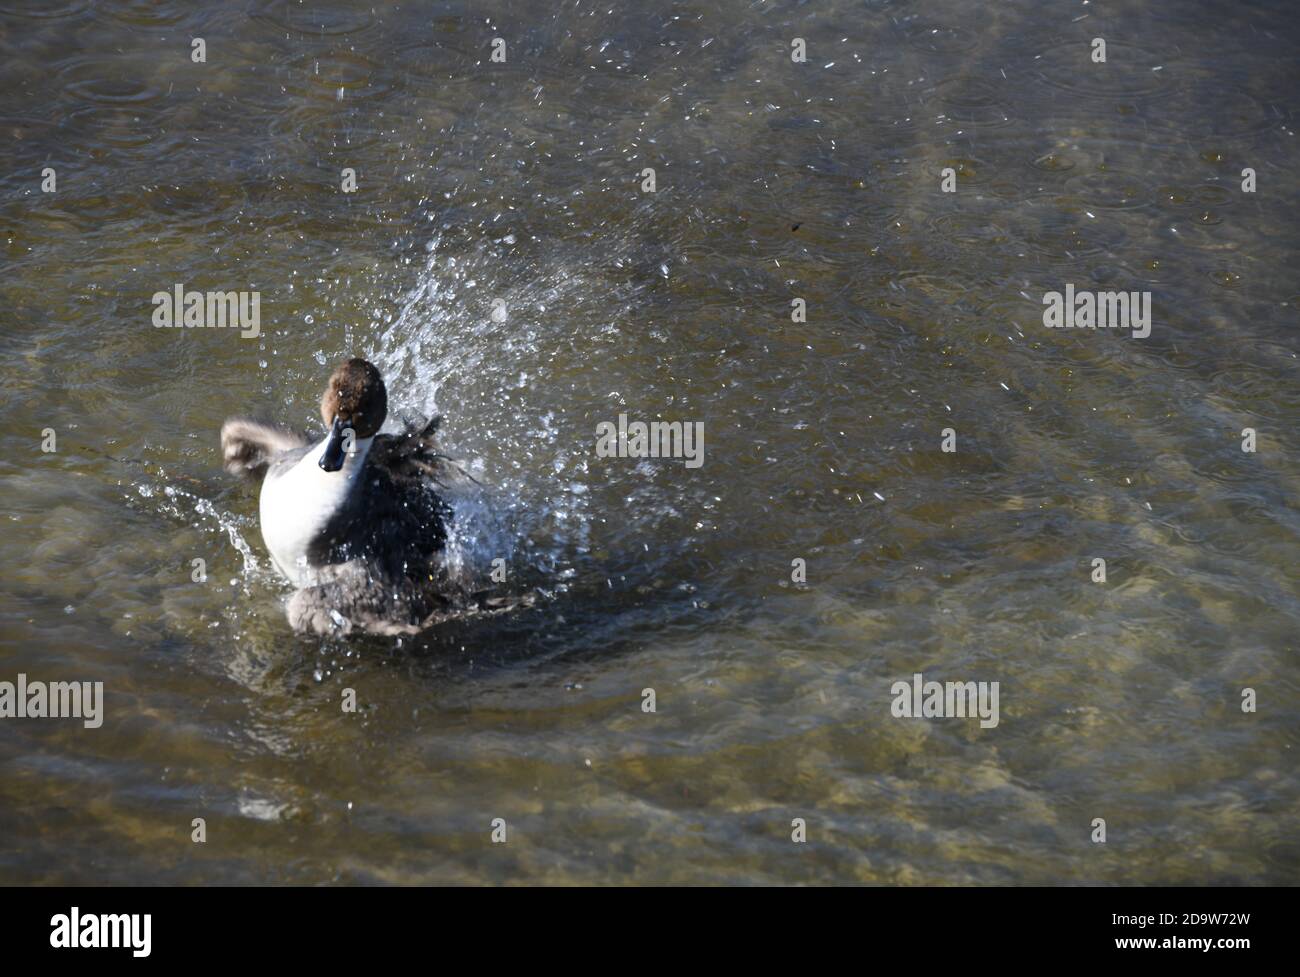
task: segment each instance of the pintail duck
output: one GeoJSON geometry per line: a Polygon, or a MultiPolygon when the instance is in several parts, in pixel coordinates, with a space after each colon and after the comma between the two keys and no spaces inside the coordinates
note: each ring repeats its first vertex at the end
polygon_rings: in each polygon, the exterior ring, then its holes
{"type": "Polygon", "coordinates": [[[434,436],[441,419],[406,424],[399,434],[379,434],[387,414],[387,391],[379,370],[364,359],[352,358],[336,367],[321,399],[320,414],[329,432],[318,441],[279,427],[240,417],[228,419],[221,430],[225,469],[261,482],[259,519],[264,540],[276,569],[297,588],[287,605],[288,620],[296,631],[326,634],[360,630],[381,634],[410,634],[468,610],[503,610],[510,601],[470,593],[462,580],[447,570],[445,555],[452,509],[438,492],[446,475],[459,470],[437,451],[434,436]]]}

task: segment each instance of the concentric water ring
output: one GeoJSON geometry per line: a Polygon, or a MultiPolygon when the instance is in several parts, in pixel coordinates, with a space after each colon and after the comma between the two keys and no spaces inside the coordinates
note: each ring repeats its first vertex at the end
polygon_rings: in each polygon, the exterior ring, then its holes
{"type": "Polygon", "coordinates": [[[389,93],[394,86],[386,66],[356,52],[338,49],[300,56],[290,64],[291,72],[285,86],[293,94],[308,97],[317,101],[363,101],[381,98],[389,93]]]}
{"type": "Polygon", "coordinates": [[[91,56],[67,61],[57,73],[63,81],[63,88],[84,101],[111,106],[142,106],[158,101],[165,95],[165,90],[143,74],[141,62],[116,57],[91,56]]]}
{"type": "Polygon", "coordinates": [[[1153,203],[1155,190],[1141,179],[1129,173],[1107,167],[1071,176],[1065,183],[1066,192],[1078,198],[1090,207],[1114,210],[1129,210],[1153,203]]]}
{"type": "Polygon", "coordinates": [[[1034,63],[1037,75],[1048,84],[1081,97],[1098,98],[1145,98],[1170,95],[1179,88],[1179,71],[1166,58],[1140,47],[1120,42],[1107,42],[1105,62],[1096,63],[1091,60],[1092,48],[1088,41],[1082,39],[1058,44],[1042,52],[1034,63]]]}
{"type": "Polygon", "coordinates": [[[346,7],[321,7],[315,4],[308,6],[295,3],[290,0],[271,0],[271,2],[255,4],[255,9],[248,16],[252,20],[268,24],[279,30],[292,32],[307,37],[338,38],[362,33],[373,27],[376,21],[373,9],[364,4],[346,7]]]}

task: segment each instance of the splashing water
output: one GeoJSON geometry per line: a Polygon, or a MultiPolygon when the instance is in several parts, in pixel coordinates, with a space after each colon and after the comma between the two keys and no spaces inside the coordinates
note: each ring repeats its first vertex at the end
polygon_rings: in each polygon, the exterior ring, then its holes
{"type": "MultiPolygon", "coordinates": [[[[597,311],[589,307],[593,286],[558,263],[514,268],[501,244],[515,244],[513,235],[454,256],[437,233],[427,245],[423,268],[369,354],[386,378],[396,403],[425,417],[438,413],[440,399],[452,406],[442,430],[447,450],[480,485],[473,488],[458,487],[452,497],[457,516],[447,555],[450,569],[484,574],[498,558],[551,582],[574,576],[573,563],[590,550],[592,514],[588,462],[573,445],[577,438],[565,403],[553,400],[558,347],[578,345],[592,334],[584,328],[593,315],[609,316],[608,304],[597,311]],[[486,282],[504,283],[492,290],[486,282]]],[[[599,331],[613,337],[618,327],[606,320],[599,331]]]]}

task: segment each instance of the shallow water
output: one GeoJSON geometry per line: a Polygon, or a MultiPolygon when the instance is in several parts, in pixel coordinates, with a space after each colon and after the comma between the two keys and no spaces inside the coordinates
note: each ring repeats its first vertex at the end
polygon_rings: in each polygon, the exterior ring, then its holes
{"type": "Polygon", "coordinates": [[[0,679],[103,681],[106,719],[98,730],[72,720],[0,719],[0,880],[223,882],[1283,882],[1300,880],[1296,777],[1300,524],[1297,510],[1296,18],[1286,2],[348,3],[0,1],[0,342],[4,348],[0,679]],[[293,637],[256,523],[256,495],[221,472],[216,432],[227,414],[252,411],[308,428],[329,365],[355,352],[382,366],[397,410],[445,415],[446,446],[485,486],[461,501],[459,558],[482,575],[498,557],[537,606],[505,619],[463,621],[407,641],[293,637]],[[1151,291],[1151,336],[1045,329],[1040,298],[1065,287],[1151,291]],[[919,671],[928,679],[1000,682],[1000,725],[891,717],[891,685],[919,671]],[[263,333],[153,328],[150,296],[173,287],[259,290],[263,333]],[[619,417],[703,422],[705,464],[596,457],[595,428],[619,417]],[[1088,60],[1095,36],[1108,40],[1106,64],[1088,60]],[[807,844],[791,843],[791,819],[807,820],[807,844]],[[207,40],[207,63],[190,61],[192,37],[207,40]],[[790,61],[793,37],[807,40],[807,63],[790,61]]]}

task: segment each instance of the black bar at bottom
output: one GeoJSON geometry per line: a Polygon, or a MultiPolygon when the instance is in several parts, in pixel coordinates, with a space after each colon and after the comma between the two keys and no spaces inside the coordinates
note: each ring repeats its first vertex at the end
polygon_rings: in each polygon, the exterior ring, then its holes
{"type": "Polygon", "coordinates": [[[491,897],[437,888],[182,888],[13,887],[0,889],[0,952],[7,964],[27,962],[127,965],[313,965],[374,967],[383,956],[411,953],[433,966],[472,964],[481,953],[484,965],[501,966],[503,949],[535,964],[621,944],[632,961],[681,961],[702,951],[744,957],[774,949],[850,953],[866,962],[917,966],[984,962],[1130,960],[1182,964],[1195,960],[1230,965],[1280,953],[1288,944],[1281,931],[1291,891],[1259,888],[1030,888],[864,889],[832,898],[802,894],[771,903],[752,903],[753,892],[734,905],[713,892],[708,909],[682,911],[638,902],[618,907],[616,895],[602,894],[602,913],[577,894],[562,913],[544,912],[525,895],[491,897]]]}

